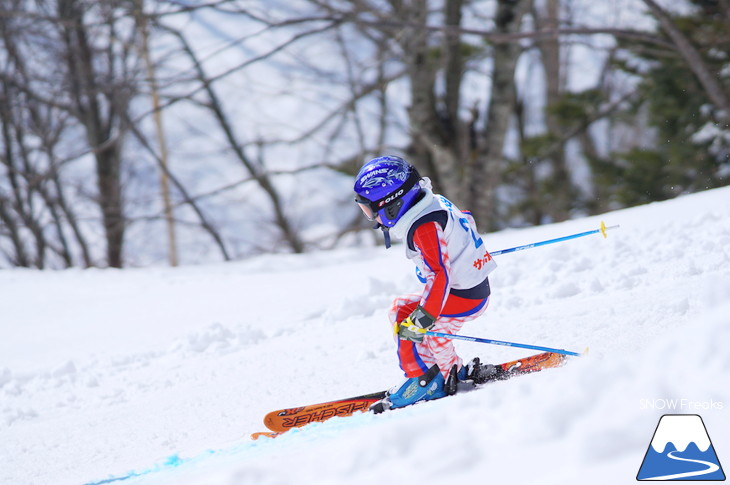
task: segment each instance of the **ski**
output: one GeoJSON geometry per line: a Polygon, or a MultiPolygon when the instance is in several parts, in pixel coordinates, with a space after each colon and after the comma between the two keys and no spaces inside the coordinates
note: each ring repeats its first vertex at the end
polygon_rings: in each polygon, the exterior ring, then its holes
{"type": "Polygon", "coordinates": [[[349,416],[358,411],[362,412],[367,411],[372,404],[385,397],[386,391],[374,393],[338,400],[295,408],[283,409],[270,412],[264,417],[264,424],[271,431],[281,433],[293,428],[301,427],[314,422],[321,422],[337,416],[349,416]]]}
{"type": "MultiPolygon", "coordinates": [[[[364,412],[369,410],[370,406],[386,396],[387,390],[375,393],[294,408],[282,409],[270,412],[264,417],[264,424],[271,432],[259,432],[252,435],[253,440],[262,437],[276,437],[291,429],[305,426],[311,423],[325,421],[334,417],[343,417],[352,415],[357,412],[364,412]]],[[[496,371],[488,382],[510,379],[515,376],[537,372],[545,369],[558,367],[563,365],[569,356],[563,354],[544,352],[505,363],[495,365],[496,371]]]]}
{"type": "Polygon", "coordinates": [[[560,367],[564,364],[568,357],[568,355],[550,352],[545,352],[497,365],[503,372],[498,372],[494,380],[502,380],[510,378],[517,375],[527,374],[550,368],[560,367]]]}

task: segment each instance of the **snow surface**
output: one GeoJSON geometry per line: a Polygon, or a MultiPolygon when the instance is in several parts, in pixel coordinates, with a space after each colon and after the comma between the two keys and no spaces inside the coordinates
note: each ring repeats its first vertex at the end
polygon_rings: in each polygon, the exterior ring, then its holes
{"type": "MultiPolygon", "coordinates": [[[[701,414],[721,463],[730,464],[730,187],[584,219],[484,236],[489,249],[497,250],[597,228],[601,218],[608,225],[621,224],[606,240],[595,235],[498,257],[490,307],[483,317],[464,326],[463,334],[590,352],[562,368],[491,385],[477,391],[377,416],[364,414],[313,425],[273,439],[249,440],[250,433],[265,430],[261,419],[267,411],[385,389],[401,380],[385,315],[394,296],[420,288],[401,247],[352,249],[301,255],[265,256],[243,262],[193,267],[118,270],[0,271],[0,484],[113,484],[360,484],[387,483],[610,484],[633,483],[660,416],[669,413],[701,414]]],[[[458,341],[461,356],[499,362],[526,355],[531,351],[458,341]]]]}

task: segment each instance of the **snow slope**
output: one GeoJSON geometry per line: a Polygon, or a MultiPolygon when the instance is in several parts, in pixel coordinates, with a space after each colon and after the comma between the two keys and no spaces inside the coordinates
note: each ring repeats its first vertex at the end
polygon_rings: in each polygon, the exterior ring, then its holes
{"type": "MultiPolygon", "coordinates": [[[[722,465],[730,462],[730,187],[586,219],[517,231],[505,231],[485,236],[488,249],[496,250],[597,228],[600,220],[621,226],[606,238],[593,236],[501,256],[492,280],[493,298],[485,317],[464,326],[463,334],[591,352],[562,368],[487,386],[474,392],[378,416],[368,414],[316,424],[272,440],[250,441],[249,433],[264,430],[261,420],[266,411],[384,389],[400,381],[386,314],[391,300],[400,293],[418,290],[418,283],[401,247],[354,249],[303,255],[268,256],[242,262],[199,267],[45,272],[0,270],[0,484],[115,484],[370,484],[379,482],[532,484],[633,483],[660,416],[667,413],[701,414],[722,465]]],[[[477,355],[488,361],[503,361],[532,353],[524,350],[457,341],[462,357],[477,355]]]]}

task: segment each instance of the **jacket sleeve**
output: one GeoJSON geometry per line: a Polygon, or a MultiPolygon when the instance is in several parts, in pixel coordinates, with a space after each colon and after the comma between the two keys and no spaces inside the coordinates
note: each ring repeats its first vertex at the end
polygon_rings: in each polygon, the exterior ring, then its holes
{"type": "Polygon", "coordinates": [[[450,288],[450,263],[445,236],[439,223],[429,222],[418,227],[413,234],[413,241],[414,245],[421,255],[428,271],[426,275],[427,282],[422,295],[420,305],[426,312],[435,318],[439,316],[448,296],[450,288]]]}

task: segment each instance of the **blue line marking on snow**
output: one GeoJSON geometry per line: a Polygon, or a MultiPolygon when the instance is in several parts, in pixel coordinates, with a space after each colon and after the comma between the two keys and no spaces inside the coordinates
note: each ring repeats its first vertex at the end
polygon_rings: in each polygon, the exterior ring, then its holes
{"type": "Polygon", "coordinates": [[[344,418],[334,418],[324,422],[311,423],[305,428],[297,428],[289,430],[286,434],[275,439],[260,439],[256,441],[245,440],[229,447],[215,450],[210,449],[196,456],[183,458],[177,454],[169,456],[161,462],[143,470],[133,470],[123,474],[85,483],[84,485],[102,485],[113,484],[152,474],[167,472],[183,467],[187,467],[202,463],[211,458],[218,457],[235,456],[235,463],[242,464],[241,456],[254,460],[258,453],[265,453],[280,449],[295,440],[306,439],[316,439],[336,435],[348,429],[365,425],[375,419],[375,415],[366,412],[361,415],[344,418]]]}
{"type": "Polygon", "coordinates": [[[140,475],[136,473],[133,472],[128,475],[114,478],[107,479],[95,482],[90,482],[84,485],[102,485],[115,482],[126,480],[140,475]]]}
{"type": "MultiPolygon", "coordinates": [[[[234,445],[230,447],[216,450],[208,450],[196,456],[187,458],[180,457],[177,453],[166,458],[161,462],[143,470],[132,470],[123,474],[85,483],[84,485],[104,485],[117,483],[147,475],[158,473],[171,471],[180,467],[193,465],[204,461],[212,456],[224,456],[237,455],[242,453],[267,450],[274,445],[272,438],[255,441],[245,441],[234,445]]],[[[286,441],[286,437],[277,438],[279,446],[286,441]]],[[[296,435],[299,429],[293,429],[286,434],[290,435],[296,435]]]]}
{"type": "MultiPolygon", "coordinates": [[[[171,455],[164,460],[161,464],[158,464],[148,469],[140,471],[131,471],[126,474],[97,481],[87,483],[84,485],[103,485],[127,480],[133,478],[161,471],[167,469],[175,468],[193,459],[183,459],[176,455],[171,455]]],[[[213,451],[209,451],[208,455],[216,452],[213,451]]]]}

